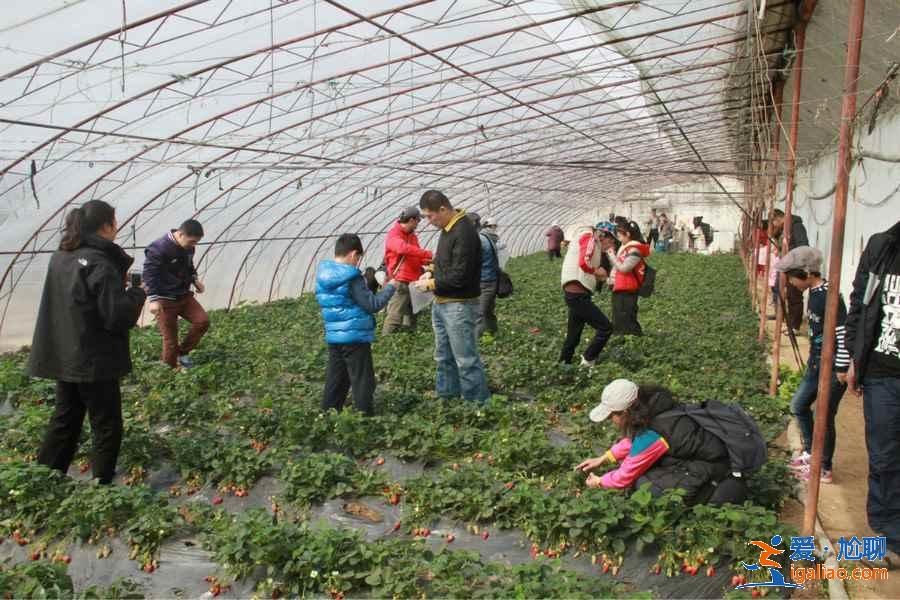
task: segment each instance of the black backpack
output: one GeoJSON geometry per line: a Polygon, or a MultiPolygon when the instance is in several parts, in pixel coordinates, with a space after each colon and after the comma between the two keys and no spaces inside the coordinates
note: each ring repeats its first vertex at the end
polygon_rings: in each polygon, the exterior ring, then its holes
{"type": "Polygon", "coordinates": [[[727,448],[732,472],[745,474],[760,468],[767,460],[767,448],[766,441],[754,419],[737,404],[726,404],[716,400],[710,400],[698,405],[686,405],[674,410],[681,410],[705,430],[719,438],[727,448]]]}
{"type": "Polygon", "coordinates": [[[714,237],[711,227],[708,223],[701,223],[701,227],[707,246],[711,245],[713,241],[714,237]]]}
{"type": "Polygon", "coordinates": [[[637,293],[641,297],[649,297],[655,292],[655,282],[657,271],[644,261],[644,271],[643,278],[637,293]]]}

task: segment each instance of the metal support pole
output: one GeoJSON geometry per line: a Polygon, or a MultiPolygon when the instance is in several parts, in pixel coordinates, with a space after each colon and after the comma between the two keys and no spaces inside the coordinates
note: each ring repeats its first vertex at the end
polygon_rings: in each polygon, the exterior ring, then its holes
{"type": "MultiPolygon", "coordinates": [[[[769,207],[769,223],[771,223],[771,212],[774,205],[774,199],[777,193],[777,185],[780,160],[780,143],[782,135],[783,119],[783,95],[785,80],[780,78],[773,89],[775,122],[774,129],[772,174],[770,186],[766,191],[766,196],[760,210],[769,207]]],[[[758,336],[760,342],[764,341],[767,318],[768,293],[769,289],[768,282],[772,248],[767,236],[767,245],[766,264],[763,289],[758,304],[760,318],[758,336]]],[[[799,71],[797,71],[794,97],[799,99],[799,71]]],[[[758,255],[760,245],[754,234],[756,254],[758,255]]],[[[790,151],[791,164],[794,164],[795,153],[790,151]]],[[[791,148],[796,146],[796,138],[792,137],[791,148]]],[[[792,102],[792,117],[795,103],[799,108],[799,103],[792,102]]],[[[772,235],[771,224],[768,228],[768,236],[772,235]]],[[[792,136],[795,130],[792,123],[792,136]]],[[[753,268],[758,271],[756,262],[753,268]]],[[[758,227],[753,233],[758,233],[758,227]]],[[[758,283],[755,292],[758,292],[758,283]]]]}
{"type": "Polygon", "coordinates": [[[827,295],[823,343],[818,384],[809,481],[803,523],[803,535],[814,535],[825,436],[827,427],[833,364],[836,345],[836,329],[840,295],[841,274],[850,168],[853,130],[852,126],[856,108],[860,56],[865,10],[865,0],[851,0],[848,32],[847,51],[844,76],[844,86],[837,165],[837,175],[828,276],[830,284],[827,295]]]}
{"type": "MultiPolygon", "coordinates": [[[[796,154],[800,116],[800,102],[805,42],[805,29],[816,3],[815,1],[805,3],[801,10],[800,20],[795,28],[796,59],[792,68],[794,80],[792,93],[790,141],[788,151],[788,166],[786,182],[786,194],[783,225],[781,257],[789,251],[795,170],[796,166],[796,154]]],[[[780,363],[782,331],[786,293],[786,280],[784,274],[779,274],[777,282],[780,299],[776,304],[776,315],[772,346],[772,366],[769,393],[773,397],[777,392],[780,363]]],[[[771,240],[774,233],[772,226],[773,213],[770,209],[769,222],[769,235],[771,240]]],[[[767,281],[772,260],[768,260],[766,277],[767,281]]],[[[774,198],[771,206],[774,210],[774,198]]]]}

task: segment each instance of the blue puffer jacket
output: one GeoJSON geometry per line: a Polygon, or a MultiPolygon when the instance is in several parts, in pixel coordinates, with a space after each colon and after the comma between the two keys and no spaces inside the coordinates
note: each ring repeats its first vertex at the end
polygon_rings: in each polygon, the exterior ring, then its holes
{"type": "Polygon", "coordinates": [[[321,309],[325,327],[325,337],[328,344],[372,343],[375,338],[375,318],[353,301],[350,291],[350,284],[353,279],[363,276],[356,267],[327,260],[320,263],[317,270],[316,287],[316,297],[321,309]]]}

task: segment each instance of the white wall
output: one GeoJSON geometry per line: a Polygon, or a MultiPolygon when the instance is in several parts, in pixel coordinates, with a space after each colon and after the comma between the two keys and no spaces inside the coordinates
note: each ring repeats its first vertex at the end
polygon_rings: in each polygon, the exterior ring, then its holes
{"type": "MultiPolygon", "coordinates": [[[[888,229],[900,220],[900,162],[889,162],[863,157],[861,163],[854,162],[850,175],[847,214],[841,271],[841,290],[846,300],[852,287],[852,282],[861,253],[871,235],[888,229]]],[[[798,170],[793,212],[802,218],[806,226],[810,243],[823,251],[826,257],[826,272],[831,247],[835,194],[821,199],[809,198],[824,194],[834,187],[836,178],[837,146],[807,167],[798,170]]],[[[855,162],[858,151],[876,153],[900,161],[900,110],[879,117],[875,130],[869,136],[865,122],[857,128],[853,146],[855,162]]],[[[784,207],[785,186],[783,180],[779,186],[778,198],[782,199],[776,206],[784,207]]]]}

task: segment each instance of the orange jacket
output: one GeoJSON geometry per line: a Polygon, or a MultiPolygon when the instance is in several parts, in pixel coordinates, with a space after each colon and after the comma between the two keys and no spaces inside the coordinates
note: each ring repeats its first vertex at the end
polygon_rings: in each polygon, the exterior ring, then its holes
{"type": "Polygon", "coordinates": [[[614,267],[615,271],[615,276],[613,290],[615,292],[637,292],[642,284],[646,265],[644,258],[650,254],[650,246],[636,241],[631,241],[621,247],[617,253],[614,267]],[[636,266],[626,271],[620,270],[624,265],[628,256],[640,255],[640,260],[636,266]]]}

